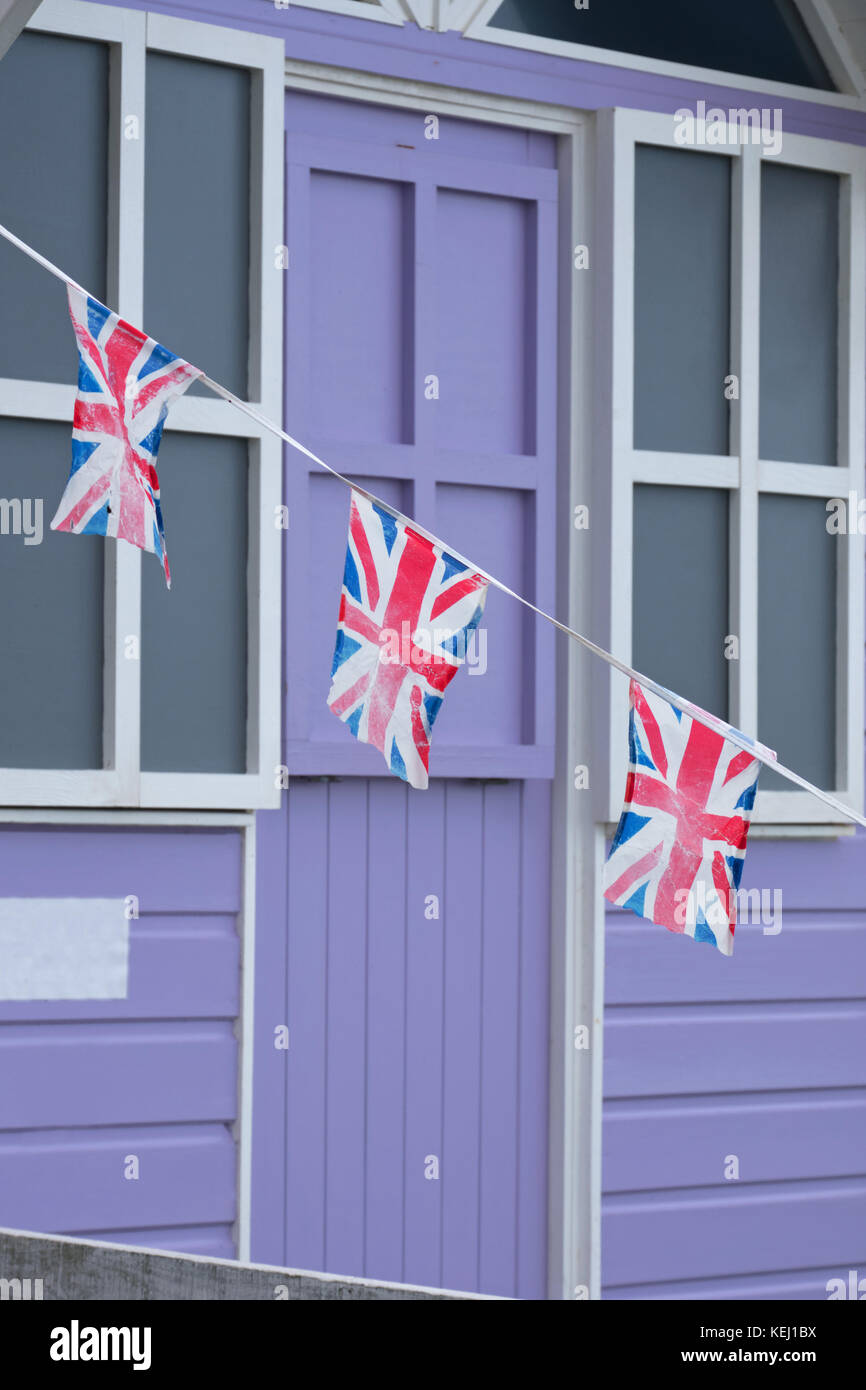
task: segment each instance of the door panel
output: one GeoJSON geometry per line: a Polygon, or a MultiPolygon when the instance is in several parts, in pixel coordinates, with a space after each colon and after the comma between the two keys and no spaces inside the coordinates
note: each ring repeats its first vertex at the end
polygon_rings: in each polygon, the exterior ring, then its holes
{"type": "MultiPolygon", "coordinates": [[[[295,453],[285,461],[290,523],[286,547],[286,759],[292,779],[282,807],[259,838],[259,1006],[290,1025],[290,1049],[279,1057],[263,1024],[257,1063],[253,1257],[302,1267],[525,1297],[544,1297],[546,1270],[550,793],[554,684],[552,636],[512,599],[490,591],[476,674],[460,671],[436,723],[429,791],[419,794],[389,775],[379,752],[356,743],[326,708],[348,516],[346,488],[295,453]]],[[[339,468],[539,603],[551,604],[554,574],[556,173],[554,140],[478,123],[442,121],[437,141],[424,140],[424,115],[290,93],[287,99],[287,419],[289,431],[339,468]]]]}

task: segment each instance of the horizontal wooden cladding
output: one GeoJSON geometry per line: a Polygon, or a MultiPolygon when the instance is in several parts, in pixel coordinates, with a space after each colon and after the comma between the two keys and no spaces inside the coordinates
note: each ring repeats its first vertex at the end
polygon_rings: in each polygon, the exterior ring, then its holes
{"type": "Polygon", "coordinates": [[[125,999],[0,1002],[0,1022],[36,1021],[185,1018],[235,1018],[239,1011],[239,969],[240,943],[235,914],[170,914],[146,916],[130,921],[129,992],[125,999]]]}
{"type": "Polygon", "coordinates": [[[0,827],[0,880],[4,897],[42,896],[112,898],[125,899],[132,894],[138,898],[140,913],[237,913],[241,906],[241,838],[237,830],[146,829],[97,826],[82,827],[17,825],[0,827]]]}
{"type": "Polygon", "coordinates": [[[845,1271],[851,1268],[866,1268],[866,1176],[814,1182],[745,1186],[733,1183],[676,1195],[662,1193],[610,1196],[604,1202],[602,1272],[604,1284],[637,1284],[802,1269],[804,1261],[845,1271]]]}
{"type": "MultiPolygon", "coordinates": [[[[814,1269],[799,1269],[793,1272],[773,1271],[753,1276],[735,1276],[723,1279],[702,1279],[644,1284],[610,1285],[603,1286],[603,1298],[607,1300],[738,1301],[780,1300],[789,1301],[820,1301],[829,1298],[828,1281],[841,1279],[848,1289],[849,1282],[849,1266],[814,1269]]],[[[864,1262],[855,1267],[863,1278],[864,1262]]]]}
{"type": "Polygon", "coordinates": [[[225,1124],[112,1128],[86,1131],[62,1130],[16,1132],[0,1136],[0,1224],[38,1231],[94,1234],[110,1230],[208,1223],[229,1223],[235,1218],[235,1146],[225,1124]],[[137,1177],[128,1177],[131,1157],[137,1159],[137,1177]]]}
{"type": "Polygon", "coordinates": [[[791,911],[808,911],[824,914],[840,911],[863,911],[863,834],[859,833],[832,840],[808,842],[805,846],[789,840],[754,840],[750,842],[741,886],[746,889],[757,888],[780,889],[787,909],[791,911]]]}
{"type": "Polygon", "coordinates": [[[866,974],[862,968],[866,953],[866,913],[862,911],[819,911],[789,908],[783,891],[781,932],[764,935],[764,926],[756,922],[741,922],[737,929],[734,956],[723,960],[716,951],[623,912],[609,912],[606,927],[607,975],[606,1002],[610,1005],[866,997],[866,974]]]}
{"type": "Polygon", "coordinates": [[[179,1022],[173,1023],[130,1022],[120,1027],[110,1023],[6,1024],[0,1031],[0,1115],[5,1129],[197,1121],[234,1119],[237,1105],[236,1057],[237,1045],[231,1022],[179,1022]]]}
{"type": "MultiPolygon", "coordinates": [[[[763,1091],[791,1088],[866,1086],[866,1003],[839,1003],[689,1004],[673,1008],[617,1007],[605,1010],[605,1052],[604,1087],[607,1098],[763,1091]]],[[[684,951],[694,943],[680,941],[684,951]]],[[[719,958],[721,969],[727,962],[719,958]]]]}
{"type": "Polygon", "coordinates": [[[604,1108],[603,1143],[603,1185],[606,1193],[697,1187],[720,1182],[728,1155],[737,1155],[741,1182],[769,1182],[849,1176],[866,1173],[866,1089],[693,1098],[607,1101],[604,1108]]]}
{"type": "Polygon", "coordinates": [[[231,1226],[226,1224],[208,1224],[157,1228],[110,1230],[95,1230],[74,1233],[84,1239],[91,1239],[126,1245],[218,1258],[236,1259],[236,1249],[231,1226]]]}

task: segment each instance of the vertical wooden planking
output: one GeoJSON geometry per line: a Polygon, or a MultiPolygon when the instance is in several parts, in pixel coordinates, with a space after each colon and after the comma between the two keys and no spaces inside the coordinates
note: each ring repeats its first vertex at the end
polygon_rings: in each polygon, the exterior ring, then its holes
{"type": "Polygon", "coordinates": [[[483,791],[479,784],[452,782],[446,788],[444,928],[445,1028],[443,1062],[443,1153],[445,1172],[442,1193],[442,1283],[447,1288],[477,1290],[478,1269],[479,1181],[480,1137],[478,1119],[481,1106],[480,1050],[481,1024],[480,1016],[482,935],[483,791]]]}
{"type": "Polygon", "coordinates": [[[519,783],[485,787],[483,820],[484,830],[482,974],[480,1216],[479,1290],[513,1297],[516,1277],[517,1118],[516,1076],[517,1072],[519,911],[521,893],[519,783]]]}
{"type": "Polygon", "coordinates": [[[442,1185],[449,1175],[442,1151],[443,954],[443,875],[445,786],[433,783],[425,794],[409,792],[406,833],[407,855],[406,948],[406,1038],[404,1280],[411,1283],[436,1284],[440,1283],[440,1261],[442,1185]],[[434,896],[440,901],[439,919],[425,917],[425,902],[434,896]]]}
{"type": "Polygon", "coordinates": [[[360,779],[339,785],[339,795],[334,795],[334,784],[328,784],[328,833],[327,1010],[326,1195],[325,1268],[359,1274],[363,1272],[364,1224],[366,1036],[366,946],[368,898],[368,786],[360,779]]]}
{"type": "Polygon", "coordinates": [[[549,782],[534,780],[522,784],[520,799],[520,844],[521,866],[519,944],[519,1005],[517,1103],[518,1164],[517,1221],[517,1297],[540,1299],[546,1297],[546,1265],[548,1081],[547,1037],[549,1022],[550,855],[551,791],[549,782]]]}
{"type": "Polygon", "coordinates": [[[328,852],[328,784],[295,782],[289,789],[288,916],[288,1021],[290,1036],[285,1157],[288,1200],[286,1215],[285,1260],[294,1267],[318,1269],[325,1268],[326,1066],[328,881],[322,871],[310,873],[310,865],[325,865],[328,852]]]}
{"type": "Polygon", "coordinates": [[[406,869],[405,838],[408,789],[393,781],[374,779],[369,783],[369,881],[367,933],[367,1085],[365,1213],[366,1227],[364,1275],[389,1279],[402,1267],[404,1178],[404,1096],[405,1074],[404,1037],[406,1010],[404,984],[406,964],[406,869]]]}

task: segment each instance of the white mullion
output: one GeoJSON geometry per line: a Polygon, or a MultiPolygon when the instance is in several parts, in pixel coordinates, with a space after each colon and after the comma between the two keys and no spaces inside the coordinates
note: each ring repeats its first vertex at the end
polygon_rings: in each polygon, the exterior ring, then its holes
{"type": "MultiPolygon", "coordinates": [[[[854,491],[859,499],[863,494],[866,433],[862,384],[866,365],[866,331],[862,317],[866,290],[866,255],[863,244],[863,232],[866,219],[866,161],[861,150],[856,168],[840,180],[839,235],[838,418],[837,441],[839,468],[834,471],[843,476],[842,494],[854,491]]],[[[859,531],[859,516],[848,511],[849,533],[841,546],[837,574],[837,786],[856,809],[863,809],[863,757],[864,543],[859,531]]]]}
{"type": "MultiPolygon", "coordinates": [[[[599,167],[607,156],[612,161],[610,200],[613,223],[600,234],[609,233],[611,246],[610,275],[611,330],[612,334],[610,416],[611,467],[610,492],[610,555],[616,559],[610,564],[610,650],[619,658],[630,663],[632,655],[633,518],[634,359],[635,176],[635,126],[630,112],[617,110],[612,113],[612,131],[606,139],[604,119],[599,126],[599,167]]],[[[608,802],[609,817],[618,814],[627,769],[624,731],[627,727],[629,706],[627,682],[610,673],[610,702],[608,802]]]]}
{"type": "MultiPolygon", "coordinates": [[[[830,498],[846,495],[849,485],[849,470],[848,466],[818,465],[758,460],[758,493],[769,493],[830,498]]],[[[844,424],[840,419],[839,448],[839,457],[844,459],[845,453],[841,442],[844,424]]],[[[844,409],[844,390],[840,395],[840,407],[844,409]]],[[[841,351],[839,377],[843,380],[841,351]]]]}
{"type": "MultiPolygon", "coordinates": [[[[108,285],[108,303],[133,324],[141,324],[143,316],[143,276],[145,33],[145,15],[121,10],[123,27],[120,42],[112,46],[110,63],[108,285]]],[[[105,765],[117,771],[120,803],[139,804],[140,741],[140,705],[141,551],[119,540],[105,545],[104,672],[103,751],[105,765]]]]}
{"type": "MultiPolygon", "coordinates": [[[[280,758],[281,604],[267,599],[280,593],[282,532],[275,519],[282,496],[282,444],[273,434],[262,430],[259,438],[248,441],[247,680],[246,772],[270,780],[270,796],[257,804],[279,805],[279,790],[273,779],[280,758]]],[[[260,69],[251,72],[250,226],[250,335],[249,392],[260,400],[263,412],[280,425],[282,413],[282,301],[285,271],[277,268],[276,248],[283,244],[284,82],[282,51],[273,45],[260,69]]]]}
{"type": "Polygon", "coordinates": [[[678,453],[644,450],[631,450],[621,464],[623,469],[627,469],[632,483],[666,484],[671,485],[733,489],[738,486],[739,476],[736,459],[727,456],[678,453]]]}
{"type": "Polygon", "coordinates": [[[730,552],[731,579],[729,620],[739,643],[739,660],[729,663],[731,720],[748,735],[758,736],[758,618],[757,595],[758,547],[759,360],[760,348],[759,313],[760,275],[760,160],[758,148],[748,145],[734,163],[732,193],[731,370],[738,380],[739,395],[731,412],[731,452],[739,461],[739,486],[733,490],[731,500],[730,552]]]}

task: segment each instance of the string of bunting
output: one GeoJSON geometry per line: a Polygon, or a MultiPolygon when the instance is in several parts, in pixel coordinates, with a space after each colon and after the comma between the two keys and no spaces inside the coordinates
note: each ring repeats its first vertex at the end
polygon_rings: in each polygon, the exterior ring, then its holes
{"type": "Polygon", "coordinates": [[[490,585],[511,597],[630,680],[629,765],[624,805],[605,869],[604,896],[647,919],[731,953],[748,829],[762,763],[847,818],[866,828],[866,818],[778,761],[774,751],[641,673],[537,605],[380,498],[350,480],[250,404],[119,317],[48,259],[0,224],[0,235],[65,284],[80,358],[72,437],[72,467],[51,529],[116,537],[156,554],[170,583],[156,462],[169,404],[197,380],[350,489],[349,531],[328,704],[356,738],[378,747],[394,773],[418,789],[427,787],[431,731],[446,688],[464,660],[468,641],[481,619],[490,585]]]}

